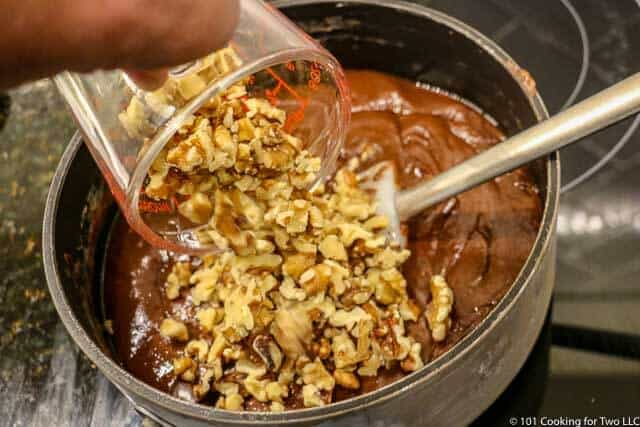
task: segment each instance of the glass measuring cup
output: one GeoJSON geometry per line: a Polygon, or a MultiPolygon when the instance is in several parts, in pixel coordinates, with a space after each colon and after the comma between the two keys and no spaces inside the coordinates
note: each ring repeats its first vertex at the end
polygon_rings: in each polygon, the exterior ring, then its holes
{"type": "Polygon", "coordinates": [[[286,131],[302,139],[308,151],[322,160],[319,180],[331,174],[348,126],[350,111],[349,93],[342,70],[335,58],[274,8],[260,0],[240,0],[240,16],[237,29],[225,49],[170,72],[169,80],[160,91],[144,92],[122,71],[98,71],[86,74],[64,72],[54,78],[56,85],[68,103],[85,137],[86,142],[124,215],[133,229],[154,246],[178,252],[198,252],[215,250],[214,244],[201,244],[194,236],[192,228],[180,219],[175,203],[153,204],[142,193],[151,166],[160,152],[185,121],[211,100],[238,81],[246,82],[248,96],[264,98],[288,114],[284,127],[286,131]]]}

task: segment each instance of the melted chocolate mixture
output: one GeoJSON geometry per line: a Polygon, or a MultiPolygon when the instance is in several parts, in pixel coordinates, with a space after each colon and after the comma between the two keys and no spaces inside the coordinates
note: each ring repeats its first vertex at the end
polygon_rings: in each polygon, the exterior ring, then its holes
{"type": "MultiPolygon", "coordinates": [[[[462,338],[470,329],[480,322],[506,292],[523,265],[533,245],[541,219],[542,206],[532,174],[526,167],[507,174],[439,205],[412,219],[409,224],[409,247],[413,255],[403,269],[411,293],[423,310],[429,300],[429,280],[432,274],[444,274],[455,298],[452,328],[444,342],[434,344],[424,318],[409,326],[410,333],[422,344],[424,361],[431,360],[441,354],[462,338]]],[[[478,112],[446,95],[422,88],[409,81],[370,71],[348,71],[347,75],[353,95],[353,117],[341,161],[364,155],[364,167],[383,160],[394,160],[400,173],[400,186],[408,187],[438,174],[501,140],[503,134],[478,112]]],[[[179,349],[159,335],[158,329],[163,317],[172,316],[181,319],[194,329],[198,326],[188,321],[194,317],[184,299],[169,301],[163,292],[169,261],[165,254],[148,246],[122,221],[118,221],[112,233],[105,272],[105,299],[108,317],[113,321],[116,356],[125,368],[142,380],[162,390],[188,398],[170,372],[170,362],[179,349]]],[[[403,374],[399,370],[382,372],[377,378],[362,377],[362,387],[356,394],[367,392],[400,378],[403,374]]],[[[335,400],[351,397],[353,392],[337,389],[335,400]]],[[[292,401],[285,405],[291,408],[300,405],[292,401]]]]}

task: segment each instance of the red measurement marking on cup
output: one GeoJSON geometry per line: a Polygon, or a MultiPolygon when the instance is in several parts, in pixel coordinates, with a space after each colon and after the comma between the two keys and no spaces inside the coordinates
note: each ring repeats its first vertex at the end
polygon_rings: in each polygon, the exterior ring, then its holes
{"type": "Polygon", "coordinates": [[[155,200],[147,196],[144,192],[144,188],[140,190],[140,197],[138,203],[138,208],[140,212],[147,213],[170,213],[174,211],[177,206],[190,198],[190,196],[183,196],[171,195],[171,200],[155,200]]]}
{"type": "Polygon", "coordinates": [[[249,97],[248,95],[245,95],[240,98],[243,102],[240,103],[242,109],[244,113],[247,113],[249,111],[249,107],[247,106],[246,101],[248,101],[249,97]]]}
{"type": "Polygon", "coordinates": [[[276,105],[277,103],[277,98],[279,93],[283,86],[283,82],[282,81],[278,81],[277,85],[272,89],[266,89],[265,91],[265,95],[266,97],[272,105],[276,105]]]}
{"type": "Polygon", "coordinates": [[[299,108],[288,115],[286,121],[284,125],[284,131],[290,132],[299,123],[304,120],[305,111],[303,107],[299,107],[299,108]]]}
{"type": "Polygon", "coordinates": [[[290,86],[271,68],[267,68],[266,71],[276,80],[277,84],[273,89],[267,90],[265,92],[268,99],[274,106],[277,102],[277,97],[280,91],[284,88],[298,103],[298,108],[287,115],[287,119],[283,127],[286,132],[290,132],[294,127],[304,119],[305,111],[308,104],[309,100],[299,95],[295,89],[290,86]]]}
{"type": "Polygon", "coordinates": [[[139,200],[138,207],[139,211],[145,213],[169,213],[173,211],[173,209],[168,201],[158,201],[150,199],[145,198],[139,200]]]}
{"type": "Polygon", "coordinates": [[[310,77],[308,82],[308,86],[311,90],[316,91],[318,88],[320,84],[321,80],[321,70],[319,64],[318,64],[314,62],[311,64],[310,77]]]}
{"type": "MultiPolygon", "coordinates": [[[[292,112],[288,114],[286,122],[284,126],[285,131],[289,132],[300,122],[304,120],[305,112],[309,100],[302,97],[291,87],[270,67],[265,70],[278,82],[274,88],[265,90],[265,96],[272,105],[277,104],[279,92],[284,88],[298,103],[298,107],[292,112]]],[[[314,62],[311,66],[311,72],[310,79],[307,84],[310,89],[316,90],[320,83],[321,73],[321,69],[320,65],[314,62]]],[[[283,65],[291,72],[296,71],[296,64],[293,60],[283,65]]],[[[230,42],[229,46],[237,52],[242,58],[243,52],[240,46],[230,42]]],[[[246,82],[247,86],[253,86],[256,82],[256,76],[252,75],[247,78],[246,82]]]]}

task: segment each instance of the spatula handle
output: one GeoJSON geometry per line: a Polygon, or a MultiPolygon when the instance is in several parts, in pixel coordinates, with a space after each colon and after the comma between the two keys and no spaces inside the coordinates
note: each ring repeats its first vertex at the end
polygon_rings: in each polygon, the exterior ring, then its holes
{"type": "Polygon", "coordinates": [[[406,219],[433,205],[552,152],[595,132],[613,124],[640,110],[640,72],[592,96],[546,120],[455,166],[443,173],[410,189],[405,190],[397,195],[396,204],[400,218],[406,219]]]}

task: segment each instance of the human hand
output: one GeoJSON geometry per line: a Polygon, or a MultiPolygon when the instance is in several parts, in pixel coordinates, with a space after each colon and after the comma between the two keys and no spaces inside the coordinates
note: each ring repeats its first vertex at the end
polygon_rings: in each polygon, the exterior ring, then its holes
{"type": "Polygon", "coordinates": [[[4,0],[0,22],[0,89],[38,78],[49,76],[65,69],[82,72],[98,69],[127,68],[138,83],[147,88],[160,85],[168,67],[178,65],[203,56],[223,46],[232,35],[238,20],[239,11],[238,0],[4,0]]]}

